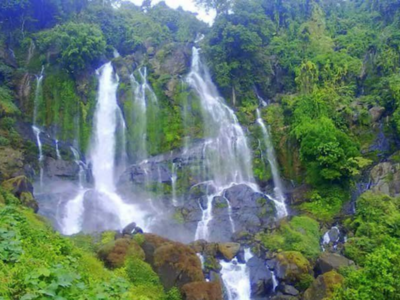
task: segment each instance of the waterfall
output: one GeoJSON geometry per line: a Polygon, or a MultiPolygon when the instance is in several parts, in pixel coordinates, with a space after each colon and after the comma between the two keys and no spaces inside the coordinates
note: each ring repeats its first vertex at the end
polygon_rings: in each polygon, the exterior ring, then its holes
{"type": "Polygon", "coordinates": [[[172,195],[172,202],[175,207],[178,206],[178,201],[176,197],[176,186],[177,178],[176,163],[172,163],[172,173],[171,177],[172,195]]]}
{"type": "Polygon", "coordinates": [[[44,66],[42,66],[42,68],[41,72],[38,77],[37,75],[36,77],[37,81],[36,86],[34,102],[33,119],[33,124],[32,128],[34,133],[36,137],[38,149],[39,151],[38,162],[40,170],[40,187],[43,188],[43,178],[44,174],[43,167],[43,162],[44,158],[43,154],[42,145],[40,137],[41,131],[37,125],[37,119],[38,109],[41,95],[43,76],[44,78],[44,66]]]}
{"type": "Polygon", "coordinates": [[[128,162],[127,149],[127,141],[126,134],[127,128],[125,120],[122,111],[118,105],[117,111],[118,113],[118,120],[120,131],[120,141],[121,145],[120,150],[120,158],[119,165],[122,172],[125,171],[128,162]]]}
{"type": "Polygon", "coordinates": [[[273,287],[272,291],[275,292],[277,287],[278,287],[278,281],[277,279],[274,271],[269,271],[271,272],[273,287]]]}
{"type": "Polygon", "coordinates": [[[201,62],[199,49],[193,47],[193,54],[191,71],[187,79],[190,86],[196,91],[200,98],[202,109],[206,136],[209,138],[210,142],[207,148],[207,167],[213,180],[217,186],[222,186],[230,184],[232,182],[240,183],[247,182],[253,182],[251,152],[250,152],[244,132],[238,121],[236,116],[233,111],[225,104],[224,99],[220,97],[217,90],[205,65],[201,62]]]}
{"type": "Polygon", "coordinates": [[[81,161],[80,156],[78,152],[75,148],[71,146],[70,148],[73,154],[75,162],[79,167],[79,171],[78,175],[79,181],[79,185],[80,189],[83,189],[84,184],[85,180],[85,172],[84,163],[81,161]]]}
{"type": "Polygon", "coordinates": [[[134,206],[124,202],[120,196],[116,193],[115,179],[116,165],[117,136],[118,122],[122,120],[118,116],[122,115],[117,103],[117,98],[118,78],[114,73],[113,68],[111,63],[106,63],[97,72],[99,79],[98,97],[94,115],[94,128],[91,146],[90,158],[94,183],[94,188],[90,190],[80,189],[76,197],[67,203],[65,211],[64,226],[63,230],[64,234],[73,234],[82,230],[82,223],[88,223],[90,228],[99,226],[100,225],[106,229],[113,230],[119,230],[128,224],[134,221],[139,225],[143,227],[143,223],[144,217],[143,213],[134,206]],[[94,209],[95,211],[88,210],[85,208],[94,209]]]}
{"type": "Polygon", "coordinates": [[[59,148],[59,142],[56,138],[55,142],[56,152],[57,159],[60,160],[62,159],[59,148]]]}
{"type": "Polygon", "coordinates": [[[154,92],[148,83],[147,78],[147,68],[145,67],[141,69],[137,70],[139,81],[135,78],[134,74],[130,75],[131,82],[133,90],[134,99],[133,100],[133,120],[134,124],[133,135],[133,146],[132,153],[134,160],[138,162],[143,160],[147,158],[147,136],[148,110],[152,108],[152,105],[158,105],[158,100],[154,92]]]}
{"type": "Polygon", "coordinates": [[[275,153],[271,138],[269,131],[264,122],[261,116],[259,109],[257,109],[257,121],[262,131],[265,145],[266,149],[267,159],[270,166],[273,179],[274,187],[274,202],[275,202],[278,214],[278,217],[286,217],[288,214],[287,209],[285,203],[285,197],[283,191],[283,187],[281,179],[278,170],[275,153]]]}
{"type": "MultiPolygon", "coordinates": [[[[226,289],[227,296],[227,300],[249,300],[251,296],[251,289],[249,275],[249,271],[245,264],[239,264],[236,258],[230,262],[226,262],[222,261],[220,262],[222,266],[221,275],[222,280],[226,289]]],[[[247,262],[252,256],[252,255],[249,249],[245,249],[245,261],[247,262]]]]}
{"type": "Polygon", "coordinates": [[[37,75],[36,78],[36,86],[34,102],[33,119],[33,125],[37,126],[37,121],[38,109],[40,104],[40,100],[42,89],[42,84],[44,76],[44,66],[42,66],[41,72],[38,77],[37,75]]]}
{"type": "Polygon", "coordinates": [[[212,202],[214,197],[218,195],[222,195],[225,189],[235,184],[244,183],[256,188],[252,172],[252,162],[251,155],[244,132],[238,121],[236,116],[233,111],[225,103],[223,98],[219,95],[216,87],[212,81],[209,72],[200,59],[200,50],[194,47],[193,52],[191,71],[187,79],[188,84],[196,91],[200,98],[204,122],[204,128],[207,138],[204,143],[203,154],[203,175],[205,179],[211,181],[217,192],[208,196],[208,207],[203,210],[203,216],[196,231],[196,238],[208,238],[208,224],[212,218],[212,202]]]}
{"type": "Polygon", "coordinates": [[[43,176],[44,178],[43,163],[44,158],[43,154],[42,145],[40,137],[41,131],[39,128],[34,125],[33,124],[32,128],[35,134],[37,142],[37,144],[39,152],[38,160],[40,171],[40,187],[43,188],[43,176]]]}

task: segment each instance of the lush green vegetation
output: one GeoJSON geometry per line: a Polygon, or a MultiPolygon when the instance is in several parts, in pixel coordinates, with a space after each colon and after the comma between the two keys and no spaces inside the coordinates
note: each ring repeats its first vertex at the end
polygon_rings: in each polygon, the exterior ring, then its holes
{"type": "Polygon", "coordinates": [[[174,288],[166,295],[157,276],[149,265],[140,258],[133,256],[121,267],[112,271],[106,269],[91,250],[98,249],[109,240],[105,236],[97,244],[89,237],[75,237],[73,242],[53,231],[47,223],[28,209],[15,206],[19,201],[15,197],[0,190],[0,194],[8,205],[0,204],[0,299],[121,299],[176,300],[181,298],[174,288]]]}
{"type": "MultiPolygon", "coordinates": [[[[23,142],[18,132],[20,125],[32,123],[34,97],[38,95],[37,123],[57,138],[69,143],[78,142],[82,154],[88,149],[96,100],[97,81],[95,70],[106,61],[112,61],[120,80],[118,97],[127,125],[128,147],[132,161],[140,159],[134,155],[142,146],[150,156],[166,153],[183,146],[188,135],[194,140],[203,138],[201,108],[197,98],[184,81],[190,65],[190,49],[199,32],[206,35],[200,44],[206,57],[215,83],[248,132],[249,142],[253,150],[253,167],[255,177],[262,187],[271,182],[270,169],[264,156],[260,128],[256,123],[255,112],[262,97],[269,105],[261,108],[261,116],[269,127],[283,178],[305,188],[292,203],[302,216],[282,221],[277,229],[259,233],[257,241],[270,251],[297,251],[312,261],[320,254],[320,221],[325,225],[342,218],[354,184],[368,167],[395,152],[400,131],[400,6],[397,0],[304,1],[228,0],[196,0],[197,5],[217,11],[215,23],[210,27],[182,9],[172,10],[163,3],[152,6],[147,0],[141,8],[130,3],[111,0],[10,0],[0,2],[0,151],[7,153],[5,161],[15,153],[17,164],[35,165],[37,160],[36,147],[23,142]],[[141,84],[137,69],[147,67],[149,83],[158,99],[150,99],[147,109],[146,145],[137,145],[141,133],[135,125],[141,120],[133,101],[134,93],[129,77],[132,73],[141,84]],[[36,78],[44,65],[44,75],[42,90],[36,91],[36,78]],[[122,56],[114,59],[114,49],[122,56]]],[[[21,201],[0,188],[0,299],[42,299],[56,296],[62,299],[155,299],[175,299],[176,289],[165,295],[159,279],[150,267],[137,256],[124,262],[112,271],[105,268],[94,256],[99,247],[112,244],[112,240],[95,243],[88,237],[75,237],[73,242],[57,234],[30,212],[17,206],[21,201]]],[[[345,278],[344,286],[336,292],[335,299],[399,299],[399,202],[397,198],[367,193],[358,199],[356,216],[347,220],[346,227],[351,233],[343,253],[360,267],[341,271],[345,278]]],[[[186,192],[194,179],[179,168],[176,190],[178,196],[186,192]]],[[[171,185],[163,184],[150,186],[155,193],[171,194],[171,185]]],[[[0,179],[18,174],[11,165],[9,170],[1,169],[0,179]]],[[[176,222],[183,222],[182,214],[175,213],[176,222]]]]}
{"type": "Polygon", "coordinates": [[[319,224],[314,220],[305,216],[301,216],[297,217],[293,217],[290,221],[281,223],[279,229],[269,234],[261,234],[260,237],[263,244],[267,249],[274,251],[285,251],[294,250],[300,252],[309,259],[315,259],[321,251],[319,241],[320,241],[319,224]]]}
{"type": "Polygon", "coordinates": [[[400,235],[399,229],[400,221],[400,198],[392,198],[386,195],[368,192],[362,195],[357,202],[357,212],[355,218],[348,221],[348,225],[354,234],[345,246],[345,255],[354,260],[361,267],[357,269],[353,268],[342,270],[346,280],[343,288],[338,291],[334,299],[398,299],[399,295],[400,246],[398,242],[400,235]]]}

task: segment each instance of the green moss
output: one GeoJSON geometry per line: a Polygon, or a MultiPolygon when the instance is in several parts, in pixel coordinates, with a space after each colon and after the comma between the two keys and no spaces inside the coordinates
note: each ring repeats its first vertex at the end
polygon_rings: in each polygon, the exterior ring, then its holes
{"type": "Polygon", "coordinates": [[[277,251],[281,250],[290,251],[292,250],[300,252],[308,258],[316,258],[320,252],[319,239],[320,241],[319,224],[315,220],[305,216],[295,217],[289,221],[283,221],[275,232],[267,234],[260,234],[261,241],[266,248],[272,251],[277,251]]]}
{"type": "Polygon", "coordinates": [[[350,199],[350,195],[349,190],[338,185],[324,185],[312,191],[308,197],[310,200],[300,205],[300,209],[305,212],[312,215],[316,219],[325,222],[331,222],[334,218],[340,214],[344,203],[350,199]]]}

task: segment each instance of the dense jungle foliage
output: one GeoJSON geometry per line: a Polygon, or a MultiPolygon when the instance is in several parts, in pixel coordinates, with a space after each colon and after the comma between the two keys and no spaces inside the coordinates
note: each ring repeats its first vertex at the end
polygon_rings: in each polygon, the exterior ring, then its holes
{"type": "MultiPolygon", "coordinates": [[[[169,8],[164,2],[151,7],[151,1],[145,1],[142,7],[114,0],[4,0],[0,2],[0,153],[0,182],[13,177],[15,166],[7,163],[13,159],[34,165],[38,154],[34,143],[24,140],[19,129],[34,119],[62,140],[77,144],[83,154],[88,149],[97,87],[95,69],[112,59],[120,79],[118,94],[124,114],[135,109],[125,99],[132,97],[131,72],[139,78],[138,70],[147,66],[149,80],[160,106],[148,112],[147,149],[150,155],[165,153],[184,146],[186,136],[203,138],[198,101],[183,79],[190,65],[190,48],[200,33],[205,36],[200,45],[218,88],[245,128],[253,151],[253,166],[256,179],[264,188],[271,179],[269,167],[263,160],[259,143],[261,132],[255,121],[257,108],[261,107],[262,118],[269,124],[283,179],[302,188],[301,195],[293,196],[290,204],[299,216],[282,221],[278,231],[258,233],[260,243],[272,251],[296,251],[312,262],[320,255],[320,227],[342,219],[349,236],[343,253],[358,265],[340,270],[345,282],[328,298],[338,300],[400,299],[400,200],[396,196],[370,192],[357,196],[355,216],[349,216],[346,210],[357,182],[364,181],[373,165],[390,158],[393,163],[399,163],[400,99],[400,2],[396,0],[272,0],[197,0],[197,5],[218,11],[212,27],[199,21],[194,14],[169,8]],[[46,73],[42,89],[36,89],[34,77],[39,76],[43,65],[46,73]],[[162,62],[183,60],[177,70],[162,62]],[[192,99],[188,117],[181,112],[188,110],[188,99],[192,99]],[[34,112],[34,99],[38,99],[38,111],[34,112]],[[269,105],[262,108],[261,98],[269,105]],[[116,49],[122,57],[113,57],[116,49]],[[127,60],[134,66],[125,67],[127,60]]],[[[21,201],[2,188],[0,192],[0,299],[181,299],[176,289],[165,292],[157,276],[150,266],[137,257],[113,270],[106,269],[94,254],[104,241],[85,236],[72,239],[61,237],[29,210],[21,207],[21,201]]],[[[136,133],[128,116],[128,136],[135,137],[136,133]]],[[[387,183],[393,182],[393,172],[384,177],[387,183]]],[[[128,148],[137,147],[128,141],[128,148]]]]}

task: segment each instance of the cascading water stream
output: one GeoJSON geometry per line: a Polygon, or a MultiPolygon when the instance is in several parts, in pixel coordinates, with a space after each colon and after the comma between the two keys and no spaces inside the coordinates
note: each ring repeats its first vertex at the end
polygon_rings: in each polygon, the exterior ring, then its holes
{"type": "Polygon", "coordinates": [[[43,178],[44,176],[43,165],[44,155],[43,157],[42,143],[40,137],[41,131],[39,128],[34,125],[33,124],[32,128],[36,137],[38,149],[39,151],[38,161],[40,170],[40,187],[43,188],[43,178]]]}
{"type": "Polygon", "coordinates": [[[38,77],[37,75],[36,77],[37,83],[36,81],[36,86],[34,102],[33,119],[33,124],[32,128],[34,133],[36,137],[38,149],[39,151],[38,162],[40,170],[40,187],[42,190],[43,186],[43,175],[44,177],[43,164],[44,157],[43,155],[42,144],[40,138],[41,131],[37,125],[37,118],[40,98],[42,89],[42,85],[44,74],[44,66],[42,66],[41,72],[38,77]]]}
{"type": "Polygon", "coordinates": [[[172,202],[175,207],[179,204],[177,199],[176,196],[176,188],[177,176],[176,163],[172,163],[172,171],[171,178],[172,196],[172,202]]]}
{"type": "MultiPolygon", "coordinates": [[[[221,271],[222,276],[222,280],[226,289],[227,300],[250,300],[251,294],[251,289],[249,275],[249,271],[245,264],[239,264],[236,258],[230,262],[221,261],[222,270],[221,271]]],[[[252,255],[249,249],[245,249],[245,260],[246,262],[251,259],[252,255]]]]}
{"type": "Polygon", "coordinates": [[[78,152],[75,148],[71,146],[70,148],[73,154],[75,162],[79,167],[79,171],[78,175],[79,181],[79,185],[80,189],[83,189],[85,178],[85,172],[84,163],[81,161],[80,156],[78,152]]]}
{"type": "Polygon", "coordinates": [[[270,166],[273,179],[274,187],[274,202],[275,202],[278,214],[278,217],[286,217],[288,214],[287,209],[285,203],[285,197],[283,191],[283,187],[281,179],[279,173],[276,160],[275,152],[269,131],[262,118],[258,108],[256,112],[257,114],[257,121],[262,131],[265,145],[266,149],[267,159],[270,166]]]}
{"type": "Polygon", "coordinates": [[[62,159],[59,148],[59,142],[56,138],[55,142],[56,152],[57,159],[60,160],[62,159]]]}
{"type": "Polygon", "coordinates": [[[233,182],[239,183],[244,182],[254,182],[251,165],[251,155],[244,132],[240,125],[234,112],[225,104],[224,99],[220,97],[216,88],[207,69],[200,59],[200,50],[193,47],[193,54],[191,71],[187,79],[188,83],[197,93],[200,97],[206,135],[209,141],[207,148],[207,167],[212,178],[216,186],[222,186],[227,185],[233,182]]]}
{"type": "Polygon", "coordinates": [[[127,128],[125,120],[121,109],[118,106],[118,120],[120,131],[120,147],[120,155],[119,168],[124,172],[128,163],[127,149],[126,144],[127,146],[127,140],[126,136],[127,128]]]}
{"type": "Polygon", "coordinates": [[[39,104],[42,91],[42,84],[44,76],[44,66],[42,66],[41,72],[38,77],[37,75],[36,78],[36,86],[34,102],[33,121],[33,125],[36,126],[37,124],[38,110],[40,103],[39,104]]]}

